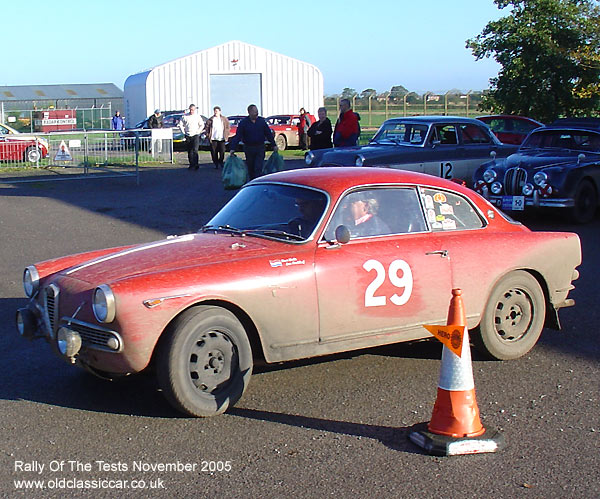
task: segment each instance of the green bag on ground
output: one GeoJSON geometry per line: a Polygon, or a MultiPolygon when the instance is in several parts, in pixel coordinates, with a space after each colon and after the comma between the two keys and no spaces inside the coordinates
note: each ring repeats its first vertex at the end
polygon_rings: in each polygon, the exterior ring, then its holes
{"type": "Polygon", "coordinates": [[[229,155],[224,164],[222,175],[222,179],[225,190],[237,189],[244,185],[248,179],[248,172],[246,164],[242,159],[235,155],[229,155]]]}
{"type": "Polygon", "coordinates": [[[281,171],[284,169],[284,160],[282,156],[275,150],[264,164],[262,172],[264,175],[281,171]]]}

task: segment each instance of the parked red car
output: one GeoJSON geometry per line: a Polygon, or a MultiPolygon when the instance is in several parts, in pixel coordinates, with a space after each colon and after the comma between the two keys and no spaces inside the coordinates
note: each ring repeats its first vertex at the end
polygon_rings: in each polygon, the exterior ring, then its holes
{"type": "Polygon", "coordinates": [[[575,304],[568,296],[582,258],[577,234],[554,232],[534,232],[506,217],[474,191],[443,178],[387,168],[332,167],[285,171],[261,177],[245,185],[199,232],[150,243],[95,251],[45,261],[25,268],[23,284],[30,303],[16,312],[17,331],[25,338],[44,337],[61,358],[106,378],[135,373],[153,365],[164,395],[179,410],[198,417],[220,414],[239,401],[250,380],[254,361],[279,362],[432,337],[422,324],[445,324],[451,289],[461,287],[473,340],[484,353],[499,359],[514,359],[527,353],[536,343],[544,326],[559,328],[558,309],[575,304]]]}
{"type": "MultiPolygon", "coordinates": [[[[278,148],[283,151],[288,147],[299,147],[298,125],[300,121],[299,115],[274,115],[266,118],[267,123],[274,132],[275,134],[275,141],[278,148]]],[[[307,113],[311,121],[311,124],[315,122],[317,118],[309,113],[307,113]]]]}
{"type": "Polygon", "coordinates": [[[530,118],[520,116],[508,115],[492,115],[477,117],[477,119],[487,124],[500,141],[506,144],[520,145],[523,141],[530,131],[542,126],[543,124],[530,118]]]}
{"type": "Polygon", "coordinates": [[[41,159],[47,157],[49,148],[47,140],[26,134],[21,133],[6,125],[0,123],[0,161],[11,161],[36,163],[41,159]]]}

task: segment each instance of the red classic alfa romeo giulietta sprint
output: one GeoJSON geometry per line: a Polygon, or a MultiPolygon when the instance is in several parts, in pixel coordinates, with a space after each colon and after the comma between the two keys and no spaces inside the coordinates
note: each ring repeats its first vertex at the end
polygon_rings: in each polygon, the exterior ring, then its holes
{"type": "Polygon", "coordinates": [[[25,338],[44,337],[62,358],[109,379],[153,367],[166,398],[179,410],[194,416],[212,416],[223,412],[238,402],[250,380],[254,361],[278,362],[431,337],[422,324],[444,324],[452,289],[461,287],[475,346],[495,359],[515,359],[532,349],[544,327],[559,328],[558,309],[574,304],[568,297],[581,260],[580,241],[574,233],[534,232],[508,218],[477,193],[448,180],[412,172],[374,168],[314,168],[267,175],[249,183],[198,232],[146,244],[93,251],[31,265],[24,271],[24,289],[31,302],[16,313],[17,330],[25,338]]]}

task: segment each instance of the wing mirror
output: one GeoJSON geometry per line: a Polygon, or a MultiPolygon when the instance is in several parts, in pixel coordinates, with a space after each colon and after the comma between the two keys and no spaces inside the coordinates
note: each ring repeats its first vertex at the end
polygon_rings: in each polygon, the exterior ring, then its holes
{"type": "Polygon", "coordinates": [[[490,158],[491,156],[492,160],[495,160],[496,159],[497,153],[495,150],[491,150],[493,151],[490,151],[490,158]]]}
{"type": "Polygon", "coordinates": [[[579,164],[586,158],[585,154],[581,153],[580,153],[577,158],[577,164],[579,164]]]}
{"type": "Polygon", "coordinates": [[[351,237],[350,231],[347,226],[343,225],[339,225],[335,230],[335,237],[336,241],[342,244],[344,244],[348,243],[351,237]]]}

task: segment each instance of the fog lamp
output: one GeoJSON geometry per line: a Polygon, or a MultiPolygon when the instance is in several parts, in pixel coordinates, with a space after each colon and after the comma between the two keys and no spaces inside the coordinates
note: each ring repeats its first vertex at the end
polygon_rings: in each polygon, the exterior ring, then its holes
{"type": "Polygon", "coordinates": [[[533,180],[535,185],[539,186],[543,186],[546,184],[548,177],[546,173],[544,172],[538,172],[534,175],[533,180]]]}
{"type": "Polygon", "coordinates": [[[494,181],[496,179],[497,175],[496,171],[492,169],[487,169],[483,174],[483,178],[486,183],[490,183],[494,181]]]}
{"type": "Polygon", "coordinates": [[[501,183],[496,181],[497,182],[493,182],[490,187],[491,192],[496,195],[500,194],[502,191],[502,185],[501,183]]]}
{"type": "Polygon", "coordinates": [[[525,183],[527,184],[523,185],[522,191],[523,195],[528,196],[532,195],[534,190],[534,186],[530,183],[525,183]]]}
{"type": "Polygon", "coordinates": [[[80,334],[64,326],[59,328],[57,335],[57,345],[61,354],[69,358],[74,358],[81,348],[82,340],[80,334]]]}

